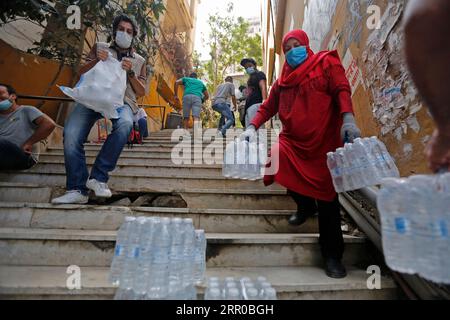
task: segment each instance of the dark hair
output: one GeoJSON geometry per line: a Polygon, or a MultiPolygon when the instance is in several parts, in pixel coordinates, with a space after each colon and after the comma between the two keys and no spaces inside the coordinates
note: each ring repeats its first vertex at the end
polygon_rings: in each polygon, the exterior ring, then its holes
{"type": "Polygon", "coordinates": [[[2,86],[6,88],[9,95],[13,95],[11,94],[17,95],[17,93],[15,89],[11,86],[6,84],[0,83],[0,86],[2,86]]]}
{"type": "Polygon", "coordinates": [[[117,30],[119,26],[120,22],[127,22],[131,24],[133,28],[133,35],[135,38],[138,34],[138,26],[136,21],[134,17],[123,14],[121,14],[114,19],[113,24],[113,34],[114,38],[115,38],[117,30]]]}
{"type": "Polygon", "coordinates": [[[228,82],[233,82],[233,77],[229,76],[225,78],[225,81],[228,82]]]}
{"type": "Polygon", "coordinates": [[[242,60],[240,64],[241,64],[242,67],[245,67],[245,64],[250,63],[254,65],[256,66],[254,67],[257,67],[257,63],[254,59],[250,58],[246,58],[242,60]]]}
{"type": "Polygon", "coordinates": [[[246,89],[247,89],[247,87],[243,85],[242,84],[239,88],[239,92],[240,90],[241,92],[246,89]]]}
{"type": "Polygon", "coordinates": [[[192,78],[193,78],[197,79],[198,77],[197,73],[193,72],[194,73],[191,73],[189,77],[192,78]]]}

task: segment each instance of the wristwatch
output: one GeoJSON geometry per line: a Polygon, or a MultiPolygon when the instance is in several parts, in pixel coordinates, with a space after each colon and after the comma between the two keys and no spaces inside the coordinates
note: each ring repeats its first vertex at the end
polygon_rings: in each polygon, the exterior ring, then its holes
{"type": "Polygon", "coordinates": [[[134,71],[133,70],[129,70],[131,71],[128,71],[127,75],[131,78],[135,78],[136,75],[134,71]]]}

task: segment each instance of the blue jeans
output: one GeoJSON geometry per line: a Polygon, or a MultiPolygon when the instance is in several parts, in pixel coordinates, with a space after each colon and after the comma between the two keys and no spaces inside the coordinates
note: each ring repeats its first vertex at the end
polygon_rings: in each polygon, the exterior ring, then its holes
{"type": "Polygon", "coordinates": [[[96,159],[90,177],[87,166],[84,145],[92,128],[98,119],[104,118],[101,114],[87,108],[80,104],[76,104],[65,125],[64,132],[64,149],[65,163],[67,178],[67,191],[73,191],[75,190],[80,191],[85,195],[89,194],[86,185],[89,178],[105,183],[109,181],[109,173],[115,169],[118,160],[127,142],[133,126],[133,113],[130,107],[126,105],[117,110],[120,118],[111,120],[113,124],[112,132],[108,137],[96,159]]]}
{"type": "Polygon", "coordinates": [[[220,103],[213,106],[212,105],[213,110],[220,113],[222,116],[226,118],[226,121],[223,127],[220,127],[221,126],[220,119],[219,121],[219,129],[225,137],[226,131],[231,128],[234,123],[234,118],[231,109],[229,105],[225,103],[220,103]]]}
{"type": "Polygon", "coordinates": [[[138,120],[139,131],[140,133],[143,138],[145,138],[149,137],[148,128],[147,118],[142,118],[138,120]]]}
{"type": "Polygon", "coordinates": [[[5,139],[0,138],[0,171],[5,170],[26,170],[30,168],[36,164],[36,162],[31,155],[27,154],[19,147],[13,143],[5,139]]]}

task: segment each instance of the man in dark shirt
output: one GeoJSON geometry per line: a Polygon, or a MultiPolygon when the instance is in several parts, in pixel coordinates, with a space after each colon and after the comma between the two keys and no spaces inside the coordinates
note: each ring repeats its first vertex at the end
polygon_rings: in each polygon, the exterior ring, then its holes
{"type": "Polygon", "coordinates": [[[250,123],[253,118],[256,114],[262,102],[266,100],[268,96],[267,87],[267,79],[265,74],[257,69],[257,64],[255,60],[250,58],[246,58],[241,61],[241,66],[244,67],[247,73],[250,76],[247,85],[247,98],[245,108],[245,122],[244,126],[247,127],[250,123]]]}

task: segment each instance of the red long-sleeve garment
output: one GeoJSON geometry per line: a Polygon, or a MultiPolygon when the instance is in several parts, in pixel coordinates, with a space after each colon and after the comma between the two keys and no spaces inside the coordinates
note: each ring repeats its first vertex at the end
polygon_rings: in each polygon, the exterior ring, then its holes
{"type": "Polygon", "coordinates": [[[323,201],[333,201],[336,196],[332,181],[331,175],[327,167],[327,153],[336,151],[336,149],[343,146],[343,142],[341,138],[342,117],[343,113],[352,113],[351,87],[345,75],[345,71],[337,55],[328,55],[312,71],[308,73],[305,80],[295,87],[281,87],[277,81],[273,86],[268,99],[263,104],[252,122],[257,129],[278,113],[283,126],[278,142],[273,147],[270,153],[270,162],[266,167],[279,167],[278,172],[273,175],[266,174],[264,182],[267,187],[275,182],[294,192],[323,201]],[[278,153],[279,157],[274,156],[278,153]]]}

